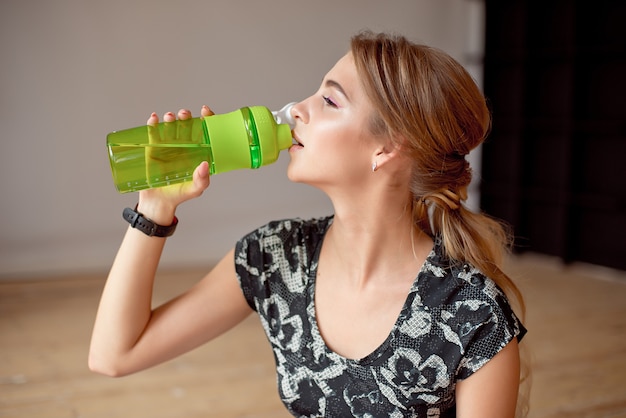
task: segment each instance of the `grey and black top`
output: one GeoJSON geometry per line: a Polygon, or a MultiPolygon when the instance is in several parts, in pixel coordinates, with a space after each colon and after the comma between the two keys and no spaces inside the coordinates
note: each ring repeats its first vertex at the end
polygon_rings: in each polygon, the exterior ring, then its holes
{"type": "Polygon", "coordinates": [[[237,242],[235,254],[235,268],[244,294],[250,306],[257,312],[272,347],[276,362],[278,386],[281,399],[292,414],[299,417],[455,417],[455,387],[458,380],[466,378],[479,369],[514,338],[521,339],[526,331],[514,313],[506,297],[493,281],[468,264],[452,262],[444,257],[440,240],[436,239],[434,246],[413,283],[401,312],[387,339],[368,356],[357,360],[345,358],[327,347],[317,326],[315,308],[315,283],[320,248],[326,232],[333,220],[333,216],[310,220],[293,219],[272,222],[257,229],[237,242]]]}

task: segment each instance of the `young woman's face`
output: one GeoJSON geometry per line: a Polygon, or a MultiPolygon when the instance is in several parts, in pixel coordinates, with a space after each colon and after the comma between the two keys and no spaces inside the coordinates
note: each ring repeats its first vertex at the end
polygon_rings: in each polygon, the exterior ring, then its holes
{"type": "Polygon", "coordinates": [[[294,138],[298,143],[289,149],[291,160],[288,170],[288,177],[293,181],[306,183],[324,189],[330,186],[360,186],[366,176],[370,175],[374,152],[379,143],[368,130],[368,121],[373,110],[359,79],[352,55],[348,53],[330,70],[324,78],[319,89],[314,95],[295,105],[292,111],[295,118],[294,138]]]}

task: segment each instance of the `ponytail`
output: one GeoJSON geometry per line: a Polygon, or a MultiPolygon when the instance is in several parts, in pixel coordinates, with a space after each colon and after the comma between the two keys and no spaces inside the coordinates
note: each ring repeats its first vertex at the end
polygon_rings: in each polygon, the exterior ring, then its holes
{"type": "Polygon", "coordinates": [[[504,223],[483,213],[476,213],[466,208],[461,201],[466,199],[466,195],[462,197],[448,190],[422,197],[414,202],[413,213],[419,228],[433,237],[440,237],[447,257],[452,260],[469,263],[496,282],[509,296],[513,297],[522,313],[525,313],[525,306],[521,292],[510,277],[502,271],[502,266],[512,246],[512,239],[508,226],[504,223]]]}
{"type": "MultiPolygon", "coordinates": [[[[411,192],[410,203],[415,224],[423,231],[431,236],[440,238],[446,255],[452,262],[469,263],[492,279],[507,295],[515,301],[523,319],[525,308],[521,292],[503,269],[504,258],[510,252],[512,241],[510,233],[505,224],[485,214],[470,211],[462,204],[467,198],[467,188],[472,178],[471,168],[465,156],[484,141],[491,127],[491,116],[484,97],[467,71],[446,53],[435,48],[412,43],[403,37],[365,32],[352,38],[351,49],[360,79],[376,111],[371,117],[370,128],[374,134],[389,135],[412,160],[410,187],[411,192]]],[[[531,382],[529,363],[524,350],[519,350],[522,355],[520,389],[518,401],[518,417],[524,416],[531,382]]]]}

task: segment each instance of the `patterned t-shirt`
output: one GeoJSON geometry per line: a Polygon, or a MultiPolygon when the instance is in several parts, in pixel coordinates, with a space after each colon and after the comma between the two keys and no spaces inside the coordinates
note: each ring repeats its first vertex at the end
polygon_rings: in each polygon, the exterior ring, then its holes
{"type": "Polygon", "coordinates": [[[286,407],[295,417],[455,417],[455,389],[457,380],[466,378],[481,367],[515,337],[521,339],[526,331],[513,312],[505,296],[492,280],[467,264],[451,263],[443,257],[441,243],[437,240],[411,287],[402,310],[386,341],[369,355],[358,360],[342,357],[327,347],[317,326],[314,302],[316,272],[322,241],[333,217],[305,220],[296,219],[271,222],[242,238],[236,245],[235,267],[244,294],[250,306],[257,312],[272,347],[276,363],[279,394],[286,407]]]}

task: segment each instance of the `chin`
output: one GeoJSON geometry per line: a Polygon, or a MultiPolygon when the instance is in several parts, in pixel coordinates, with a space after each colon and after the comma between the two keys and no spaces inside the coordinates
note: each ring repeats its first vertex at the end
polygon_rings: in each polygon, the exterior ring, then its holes
{"type": "Polygon", "coordinates": [[[293,162],[290,162],[287,168],[287,177],[290,181],[294,182],[298,182],[297,177],[298,177],[295,171],[296,171],[293,167],[293,162]]]}
{"type": "Polygon", "coordinates": [[[328,182],[328,174],[324,172],[324,168],[313,168],[308,164],[298,164],[291,160],[287,168],[287,178],[292,182],[306,184],[319,189],[320,185],[328,182]]]}
{"type": "Polygon", "coordinates": [[[292,158],[289,162],[289,163],[287,167],[287,177],[290,181],[299,183],[304,181],[303,180],[306,176],[303,177],[303,174],[302,165],[298,166],[298,165],[292,158]]]}
{"type": "Polygon", "coordinates": [[[295,174],[292,170],[288,170],[287,173],[287,177],[291,182],[298,183],[305,183],[304,179],[296,173],[295,174]]]}
{"type": "Polygon", "coordinates": [[[289,164],[287,171],[287,177],[291,182],[298,183],[306,184],[314,186],[313,178],[302,171],[297,169],[289,164]]]}

